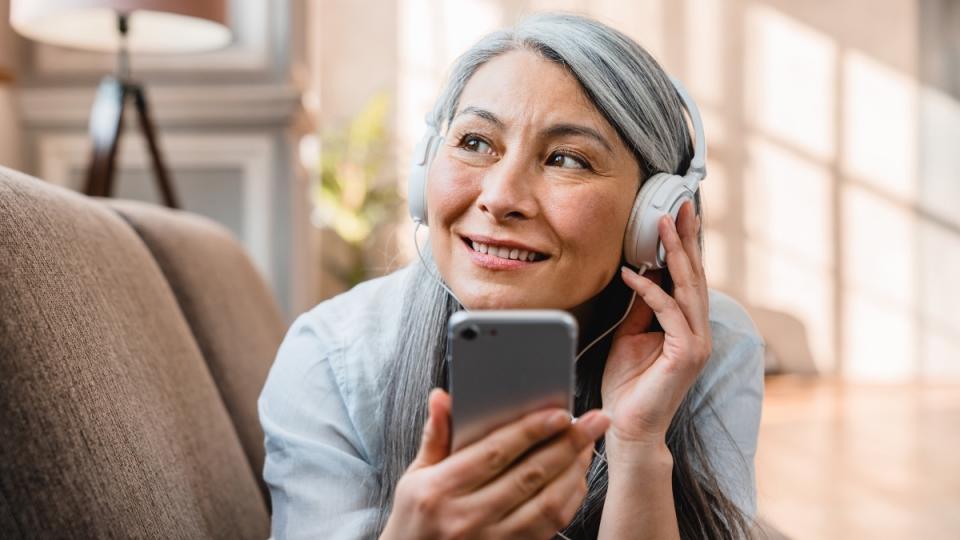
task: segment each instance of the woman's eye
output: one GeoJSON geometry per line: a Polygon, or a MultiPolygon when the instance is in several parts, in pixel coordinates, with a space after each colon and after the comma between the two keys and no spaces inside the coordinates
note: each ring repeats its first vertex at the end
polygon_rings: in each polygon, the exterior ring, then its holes
{"type": "Polygon", "coordinates": [[[468,135],[462,140],[461,146],[470,151],[474,152],[490,154],[492,150],[491,146],[484,140],[478,137],[468,135]]]}
{"type": "Polygon", "coordinates": [[[589,165],[582,159],[568,154],[558,153],[554,153],[548,160],[548,165],[564,168],[581,169],[588,169],[589,165]]]}

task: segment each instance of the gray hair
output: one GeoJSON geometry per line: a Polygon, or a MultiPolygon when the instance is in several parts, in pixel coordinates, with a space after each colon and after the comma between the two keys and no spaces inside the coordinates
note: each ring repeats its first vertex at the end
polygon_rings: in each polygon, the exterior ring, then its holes
{"type": "MultiPolygon", "coordinates": [[[[513,28],[496,31],[481,39],[455,62],[446,84],[426,122],[440,132],[453,120],[463,88],[478,68],[491,59],[512,50],[530,50],[566,68],[577,79],[585,93],[637,159],[644,180],[656,172],[685,173],[692,155],[692,139],[682,110],[683,105],[667,74],[644,49],[624,34],[596,21],[570,14],[538,14],[525,19],[513,28]]],[[[389,516],[396,483],[417,454],[427,413],[425,400],[432,387],[445,387],[446,322],[459,305],[432,277],[438,271],[426,253],[427,269],[420,264],[410,273],[404,296],[409,330],[397,344],[395,359],[385,373],[383,413],[381,480],[375,503],[380,509],[378,531],[382,531],[389,516]]],[[[667,436],[667,443],[675,455],[674,489],[682,536],[704,538],[738,537],[745,535],[744,519],[720,489],[695,426],[689,400],[684,400],[667,436]]],[[[607,487],[606,467],[596,459],[588,472],[589,492],[565,535],[573,537],[595,537],[607,487]]],[[[577,413],[602,405],[598,394],[610,341],[609,337],[578,364],[577,413]]],[[[698,213],[700,205],[698,192],[695,200],[698,213]]]]}

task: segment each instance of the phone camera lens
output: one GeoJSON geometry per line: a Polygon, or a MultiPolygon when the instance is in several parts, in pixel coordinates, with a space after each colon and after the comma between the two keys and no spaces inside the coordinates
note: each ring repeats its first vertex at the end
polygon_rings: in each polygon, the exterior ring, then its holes
{"type": "Polygon", "coordinates": [[[472,340],[476,338],[479,334],[478,329],[473,326],[469,326],[461,331],[461,337],[466,340],[472,340]]]}

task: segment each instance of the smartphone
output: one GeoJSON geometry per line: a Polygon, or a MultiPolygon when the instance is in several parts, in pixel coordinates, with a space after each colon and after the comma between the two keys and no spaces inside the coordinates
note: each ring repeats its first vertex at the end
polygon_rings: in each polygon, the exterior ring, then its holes
{"type": "Polygon", "coordinates": [[[448,352],[446,358],[449,390],[452,400],[452,452],[483,437],[497,428],[536,410],[552,407],[563,408],[572,412],[574,387],[574,366],[578,329],[576,321],[570,314],[559,310],[488,310],[484,311],[460,311],[451,316],[448,323],[448,352]]]}

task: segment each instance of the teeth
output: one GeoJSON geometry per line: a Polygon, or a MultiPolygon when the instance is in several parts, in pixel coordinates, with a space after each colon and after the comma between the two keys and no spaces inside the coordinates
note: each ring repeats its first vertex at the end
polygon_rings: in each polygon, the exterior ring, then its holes
{"type": "Polygon", "coordinates": [[[492,246],[478,242],[471,241],[471,246],[473,250],[481,253],[488,254],[502,258],[516,260],[532,262],[536,259],[536,253],[531,251],[523,250],[515,248],[509,248],[492,246]]]}

